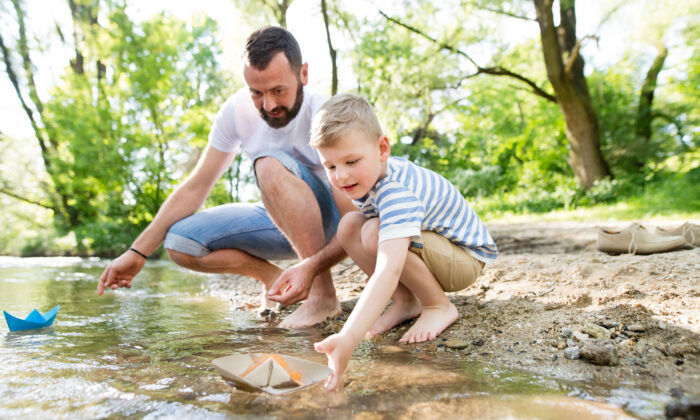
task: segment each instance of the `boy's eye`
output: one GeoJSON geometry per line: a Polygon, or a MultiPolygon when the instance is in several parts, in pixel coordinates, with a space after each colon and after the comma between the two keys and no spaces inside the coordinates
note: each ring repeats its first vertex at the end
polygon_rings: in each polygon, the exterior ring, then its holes
{"type": "Polygon", "coordinates": [[[355,165],[353,164],[357,163],[358,160],[353,160],[345,162],[348,164],[346,165],[355,165]]]}

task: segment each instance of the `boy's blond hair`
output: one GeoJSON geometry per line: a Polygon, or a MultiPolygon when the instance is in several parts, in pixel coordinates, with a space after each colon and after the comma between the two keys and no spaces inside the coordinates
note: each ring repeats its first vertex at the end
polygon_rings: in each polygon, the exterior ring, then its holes
{"type": "Polygon", "coordinates": [[[319,110],[314,117],[311,130],[310,146],[316,148],[331,147],[353,129],[359,130],[370,139],[377,140],[383,135],[381,127],[372,107],[366,99],[360,96],[352,94],[339,94],[329,99],[319,110]]]}

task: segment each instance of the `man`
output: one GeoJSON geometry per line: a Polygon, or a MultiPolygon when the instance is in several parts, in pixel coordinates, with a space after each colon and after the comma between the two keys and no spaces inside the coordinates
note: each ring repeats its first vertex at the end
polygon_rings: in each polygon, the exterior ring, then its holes
{"type": "Polygon", "coordinates": [[[164,202],[154,219],[125,252],[107,267],[100,278],[97,291],[100,296],[106,288],[130,287],[133,277],[143,268],[146,259],[162,242],[171,259],[181,266],[204,272],[241,274],[258,279],[270,293],[269,298],[285,305],[309,298],[279,324],[284,328],[309,326],[341,312],[328,269],[345,255],[334,236],[340,215],[353,208],[351,202],[339,194],[331,192],[317,154],[308,144],[311,118],[325,100],[318,95],[308,93],[304,88],[308,81],[308,64],[302,62],[300,48],[291,33],[280,27],[265,27],[248,36],[243,59],[243,76],[249,89],[241,89],[223,105],[217,116],[209,136],[209,143],[193,172],[164,202]],[[232,162],[239,146],[252,160],[263,204],[236,203],[216,207],[194,214],[202,205],[216,182],[232,162]],[[303,261],[285,272],[269,260],[298,258],[303,261]]]}

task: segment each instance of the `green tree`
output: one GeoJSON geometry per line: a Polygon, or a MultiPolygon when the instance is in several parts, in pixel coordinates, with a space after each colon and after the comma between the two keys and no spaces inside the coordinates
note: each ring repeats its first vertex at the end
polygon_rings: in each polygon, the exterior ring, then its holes
{"type": "MultiPolygon", "coordinates": [[[[85,251],[109,253],[122,248],[150,221],[174,184],[192,169],[191,153],[197,154],[205,144],[211,118],[226,94],[234,87],[224,76],[218,64],[220,54],[216,36],[216,25],[213,19],[197,16],[189,23],[161,14],[139,24],[127,15],[125,6],[108,3],[104,13],[108,20],[101,25],[91,18],[98,12],[82,3],[70,1],[75,31],[81,32],[70,67],[58,85],[54,87],[48,100],[40,101],[31,87],[28,102],[21,87],[16,90],[28,109],[27,116],[33,121],[46,169],[52,181],[48,189],[50,197],[59,196],[60,200],[53,199],[51,207],[56,211],[56,223],[59,230],[75,232],[79,246],[85,251]]],[[[15,46],[19,56],[25,57],[24,78],[32,87],[31,63],[21,31],[15,46]]],[[[8,76],[15,75],[11,52],[4,45],[3,49],[8,76]]],[[[16,0],[17,22],[24,22],[22,5],[16,0]]]]}

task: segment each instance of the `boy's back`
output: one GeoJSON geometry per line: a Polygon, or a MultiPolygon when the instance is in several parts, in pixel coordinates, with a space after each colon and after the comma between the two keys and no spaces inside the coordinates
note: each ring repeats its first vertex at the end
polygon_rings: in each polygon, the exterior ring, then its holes
{"type": "Polygon", "coordinates": [[[380,217],[379,242],[398,237],[411,237],[414,246],[421,247],[420,242],[421,231],[433,231],[445,237],[462,248],[475,258],[483,262],[491,261],[497,257],[497,247],[482,222],[455,186],[442,176],[428,169],[414,164],[403,158],[390,157],[387,165],[386,176],[378,181],[365,198],[353,201],[366,217],[380,217]]]}

